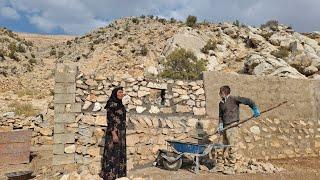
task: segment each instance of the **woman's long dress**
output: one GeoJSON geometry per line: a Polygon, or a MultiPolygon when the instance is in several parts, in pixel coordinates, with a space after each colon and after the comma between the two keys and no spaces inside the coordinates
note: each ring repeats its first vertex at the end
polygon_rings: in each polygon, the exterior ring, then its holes
{"type": "Polygon", "coordinates": [[[102,175],[105,180],[112,180],[117,178],[126,176],[126,111],[124,106],[121,102],[117,102],[108,102],[106,108],[107,106],[107,127],[105,139],[105,145],[102,162],[102,175]],[[119,139],[119,143],[114,143],[111,132],[111,131],[116,130],[119,139]]]}

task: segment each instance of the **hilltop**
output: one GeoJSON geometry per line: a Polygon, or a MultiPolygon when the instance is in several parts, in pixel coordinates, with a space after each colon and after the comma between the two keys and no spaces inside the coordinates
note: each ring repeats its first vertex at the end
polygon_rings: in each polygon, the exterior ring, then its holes
{"type": "MultiPolygon", "coordinates": [[[[183,48],[190,51],[199,59],[205,59],[207,63],[206,69],[210,71],[216,71],[263,76],[268,75],[292,78],[311,79],[319,79],[320,73],[320,33],[316,32],[310,33],[303,33],[295,32],[292,28],[274,21],[270,21],[264,24],[259,28],[243,25],[238,22],[230,23],[210,23],[206,22],[193,24],[191,28],[184,23],[173,19],[169,20],[161,19],[150,16],[128,17],[116,20],[107,26],[99,28],[80,37],[29,34],[25,33],[15,33],[7,29],[0,29],[0,38],[1,42],[0,51],[0,83],[3,100],[2,105],[7,101],[19,100],[23,97],[35,97],[46,102],[46,109],[52,100],[53,80],[55,64],[59,62],[65,62],[77,64],[82,72],[88,75],[103,76],[131,76],[136,77],[145,75],[150,76],[158,76],[163,69],[163,64],[167,59],[168,55],[176,49],[183,48]]],[[[29,98],[36,105],[40,106],[34,98],[29,98]]],[[[1,111],[8,111],[7,107],[3,106],[1,111]]]]}

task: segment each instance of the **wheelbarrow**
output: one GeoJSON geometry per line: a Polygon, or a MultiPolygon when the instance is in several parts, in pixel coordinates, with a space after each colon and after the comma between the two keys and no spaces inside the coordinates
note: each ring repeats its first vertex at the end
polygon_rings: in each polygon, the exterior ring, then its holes
{"type": "Polygon", "coordinates": [[[173,171],[176,171],[181,168],[182,164],[182,157],[187,156],[191,156],[195,164],[195,173],[198,174],[200,165],[199,164],[199,157],[208,155],[212,150],[230,147],[230,145],[226,145],[218,143],[210,144],[201,144],[171,140],[166,140],[170,145],[173,149],[173,152],[172,152],[165,150],[159,150],[158,159],[157,157],[156,163],[157,165],[161,163],[162,163],[165,169],[173,171]]]}

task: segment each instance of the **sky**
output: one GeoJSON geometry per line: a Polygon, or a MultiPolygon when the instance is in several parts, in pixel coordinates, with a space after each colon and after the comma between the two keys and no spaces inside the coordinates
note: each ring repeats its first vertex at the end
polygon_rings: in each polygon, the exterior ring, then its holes
{"type": "Polygon", "coordinates": [[[259,26],[269,20],[273,19],[277,20],[281,23],[292,26],[296,31],[305,32],[320,31],[320,0],[0,0],[0,27],[6,27],[14,31],[47,34],[59,34],[82,35],[99,27],[105,26],[109,23],[116,19],[129,16],[151,15],[167,18],[173,18],[184,21],[188,15],[193,15],[197,16],[199,22],[204,20],[216,23],[226,21],[231,22],[238,20],[242,23],[254,26],[259,26]]]}

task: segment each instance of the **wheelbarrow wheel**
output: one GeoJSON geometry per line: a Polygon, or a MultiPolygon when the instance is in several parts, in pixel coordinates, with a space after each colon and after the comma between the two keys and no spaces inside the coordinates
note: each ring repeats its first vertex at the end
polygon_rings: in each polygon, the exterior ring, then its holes
{"type": "Polygon", "coordinates": [[[176,171],[181,168],[182,164],[182,158],[179,158],[179,159],[173,162],[169,162],[168,160],[164,159],[163,158],[163,162],[162,162],[165,169],[172,171],[176,171]]]}

